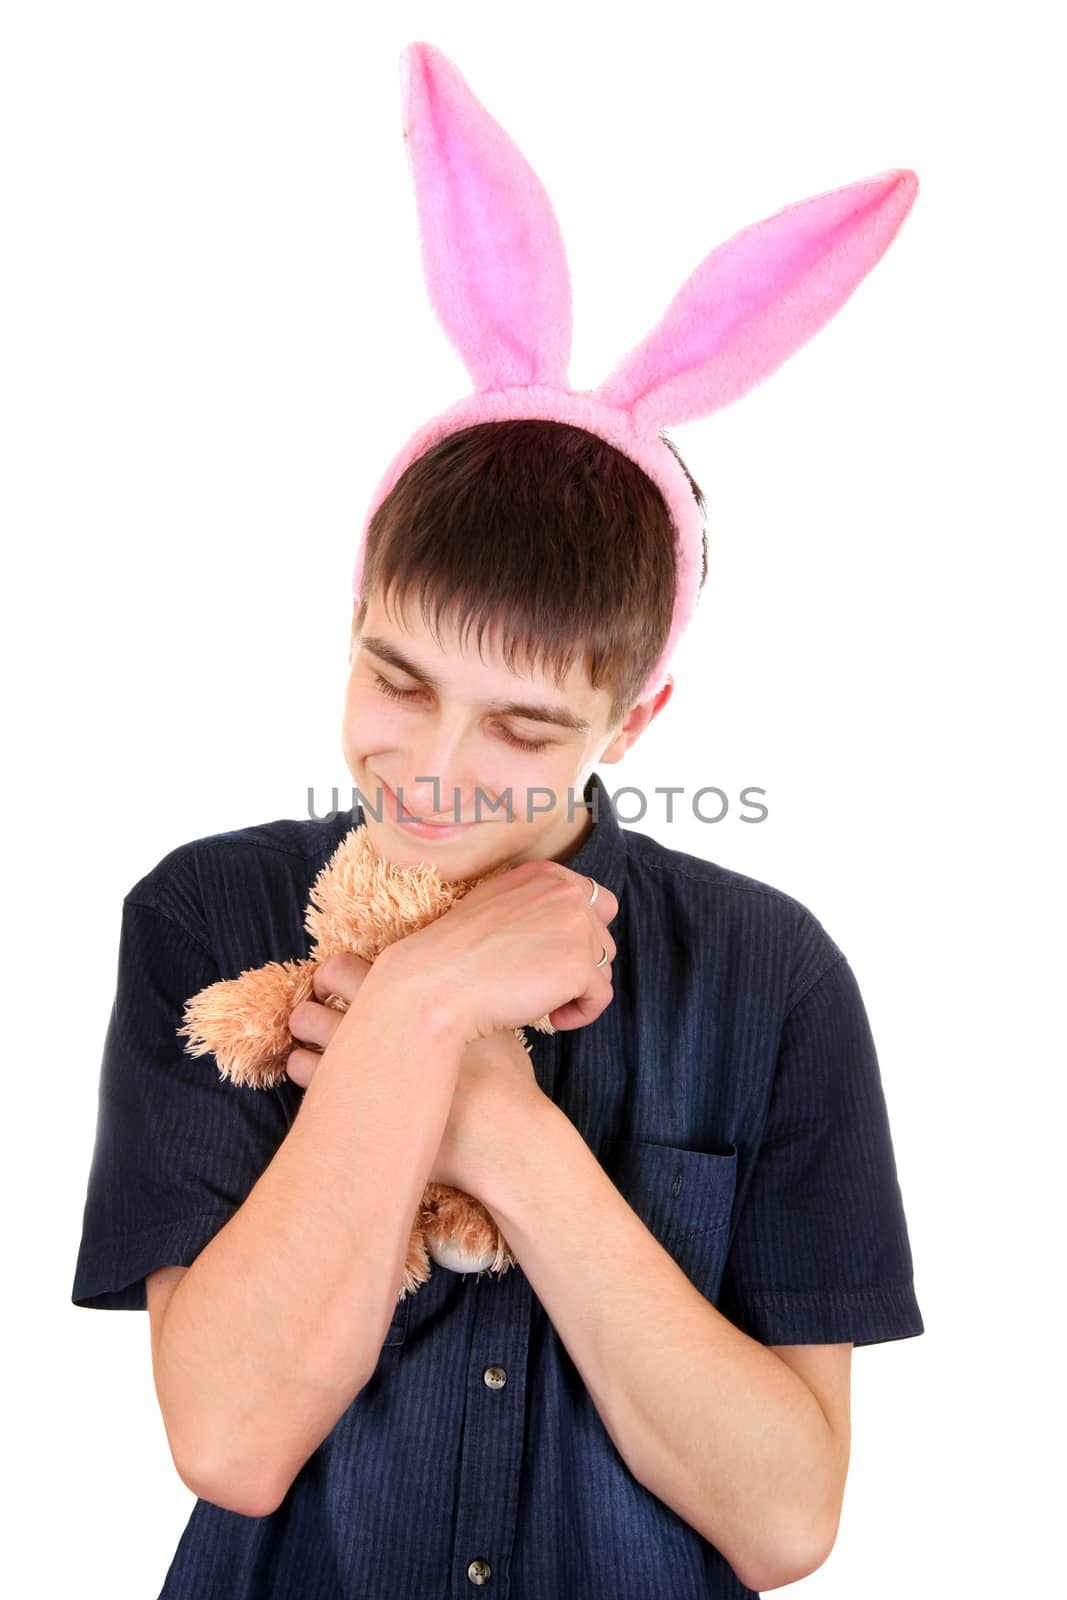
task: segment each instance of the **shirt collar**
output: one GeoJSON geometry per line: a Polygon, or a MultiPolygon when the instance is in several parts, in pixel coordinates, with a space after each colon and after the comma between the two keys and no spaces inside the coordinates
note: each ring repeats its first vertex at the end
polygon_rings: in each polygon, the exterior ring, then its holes
{"type": "MultiPolygon", "coordinates": [[[[610,795],[598,774],[593,771],[583,793],[583,798],[588,804],[588,814],[594,818],[593,826],[585,840],[572,855],[561,862],[571,870],[590,877],[609,890],[621,902],[626,873],[627,857],[626,835],[616,815],[610,795]]],[[[579,803],[575,801],[575,814],[580,810],[579,803]]]]}

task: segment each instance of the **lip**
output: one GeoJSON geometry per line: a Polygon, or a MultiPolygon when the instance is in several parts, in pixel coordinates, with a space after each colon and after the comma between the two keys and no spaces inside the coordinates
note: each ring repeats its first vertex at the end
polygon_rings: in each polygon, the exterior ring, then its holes
{"type": "Polygon", "coordinates": [[[430,823],[401,817],[400,803],[395,793],[379,776],[376,780],[381,787],[386,799],[386,812],[389,820],[405,833],[421,839],[443,841],[463,835],[480,824],[476,822],[439,824],[430,823]]]}

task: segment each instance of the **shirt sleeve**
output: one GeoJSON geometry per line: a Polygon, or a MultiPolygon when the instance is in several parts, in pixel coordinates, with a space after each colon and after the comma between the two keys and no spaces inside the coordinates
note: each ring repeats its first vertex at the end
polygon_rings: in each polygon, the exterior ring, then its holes
{"type": "Polygon", "coordinates": [[[99,1080],[97,1118],[72,1295],[74,1305],[104,1309],[146,1309],[145,1275],[168,1263],[188,1266],[239,1207],[281,1143],[289,1123],[277,1091],[239,1086],[221,1078],[214,1056],[190,1057],[177,1033],[187,998],[223,976],[210,952],[171,916],[127,897],[123,903],[116,990],[105,1039],[99,1080]]]}
{"type": "Polygon", "coordinates": [[[728,1249],[718,1304],[723,1314],[762,1344],[851,1343],[858,1346],[910,1337],[925,1332],[913,1285],[913,1264],[877,1056],[861,994],[848,960],[841,954],[794,1004],[785,1021],[767,1116],[728,1249]]]}

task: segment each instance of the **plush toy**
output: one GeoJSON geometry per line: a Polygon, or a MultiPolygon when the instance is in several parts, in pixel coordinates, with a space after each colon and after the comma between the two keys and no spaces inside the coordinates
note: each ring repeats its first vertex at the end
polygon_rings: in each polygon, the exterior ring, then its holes
{"type": "MultiPolygon", "coordinates": [[[[311,997],[314,969],[335,953],[355,953],[371,964],[386,947],[444,914],[472,888],[511,869],[507,861],[478,878],[445,881],[433,865],[396,866],[377,854],[365,825],[350,830],[316,878],[309,895],[304,925],[313,942],[309,959],[270,963],[208,986],[186,1002],[184,1026],[177,1030],[189,1055],[214,1054],[222,1079],[256,1088],[269,1088],[284,1078],[287,1058],[295,1043],[288,1027],[293,1007],[311,997]]],[[[478,1200],[450,1186],[430,1182],[425,1189],[411,1233],[399,1300],[429,1279],[430,1259],[456,1272],[505,1271],[516,1263],[492,1216],[478,1200]]],[[[545,1034],[556,1032],[546,1015],[530,1024],[545,1034]]],[[[348,1004],[335,994],[324,1003],[343,1012],[348,1004]]],[[[515,1032],[530,1053],[522,1028],[515,1032]]]]}
{"type": "MultiPolygon", "coordinates": [[[[568,381],[572,324],[571,287],[560,226],[544,187],[513,141],[470,90],[457,68],[438,48],[414,41],[400,55],[403,134],[414,184],[425,283],[433,309],[473,381],[472,392],[419,427],[396,454],[377,485],[362,530],[351,586],[359,596],[367,535],[374,514],[406,468],[441,437],[478,423],[521,417],[565,422],[598,435],[637,463],[662,493],[674,528],[676,589],[672,627],[639,698],[649,698],[668,682],[668,664],[695,610],[702,575],[703,521],[688,476],[659,430],[693,421],[731,404],[769,376],[831,320],[886,251],[917,198],[918,178],[909,168],[891,169],[795,203],[736,233],[708,253],[681,285],[660,319],[595,389],[575,391],[568,381]]],[[[316,958],[349,949],[371,960],[389,943],[446,910],[474,883],[442,883],[434,867],[392,869],[374,859],[364,830],[353,830],[321,878],[307,924],[317,939],[316,958]]],[[[310,993],[312,963],[272,964],[201,992],[187,1007],[196,1051],[214,1051],[223,1074],[240,1083],[272,1084],[282,1073],[289,1048],[288,1012],[310,993]]],[[[431,1184],[415,1221],[401,1295],[428,1278],[428,1257],[458,1270],[503,1270],[515,1261],[481,1204],[452,1190],[431,1184]]],[[[546,1017],[531,1025],[553,1033],[546,1017]]]]}

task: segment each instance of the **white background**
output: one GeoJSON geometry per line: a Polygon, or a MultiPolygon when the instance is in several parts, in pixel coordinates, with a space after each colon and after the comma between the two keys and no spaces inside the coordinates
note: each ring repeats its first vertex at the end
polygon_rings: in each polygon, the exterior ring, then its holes
{"type": "Polygon", "coordinates": [[[695,624],[674,661],[675,698],[622,765],[599,770],[607,785],[764,786],[767,822],[645,819],[645,832],[785,889],[811,909],[854,964],[879,1050],[926,1334],[854,1353],[852,1466],[836,1550],[802,1588],[812,1599],[1044,1593],[1062,1566],[1052,1535],[1061,1430],[1058,1168],[1062,1145],[1060,673],[1062,497],[1062,83],[1049,10],[917,3],[510,7],[495,5],[35,4],[6,7],[1,48],[4,615],[9,880],[7,1242],[6,1571],[32,1563],[18,1593],[155,1596],[194,1501],[174,1470],[153,1390],[147,1315],[90,1313],[69,1303],[96,1112],[97,1073],[113,988],[122,894],[169,849],[202,834],[307,812],[307,791],[351,786],[339,745],[355,538],[380,471],[416,426],[471,387],[425,296],[400,126],[397,56],[413,38],[442,47],[544,180],[562,224],[574,286],[573,386],[592,387],[658,318],[681,281],[717,242],[787,203],[898,165],[918,172],[919,199],[889,252],[830,325],[763,386],[714,418],[670,430],[709,502],[710,574],[695,624]]]}

